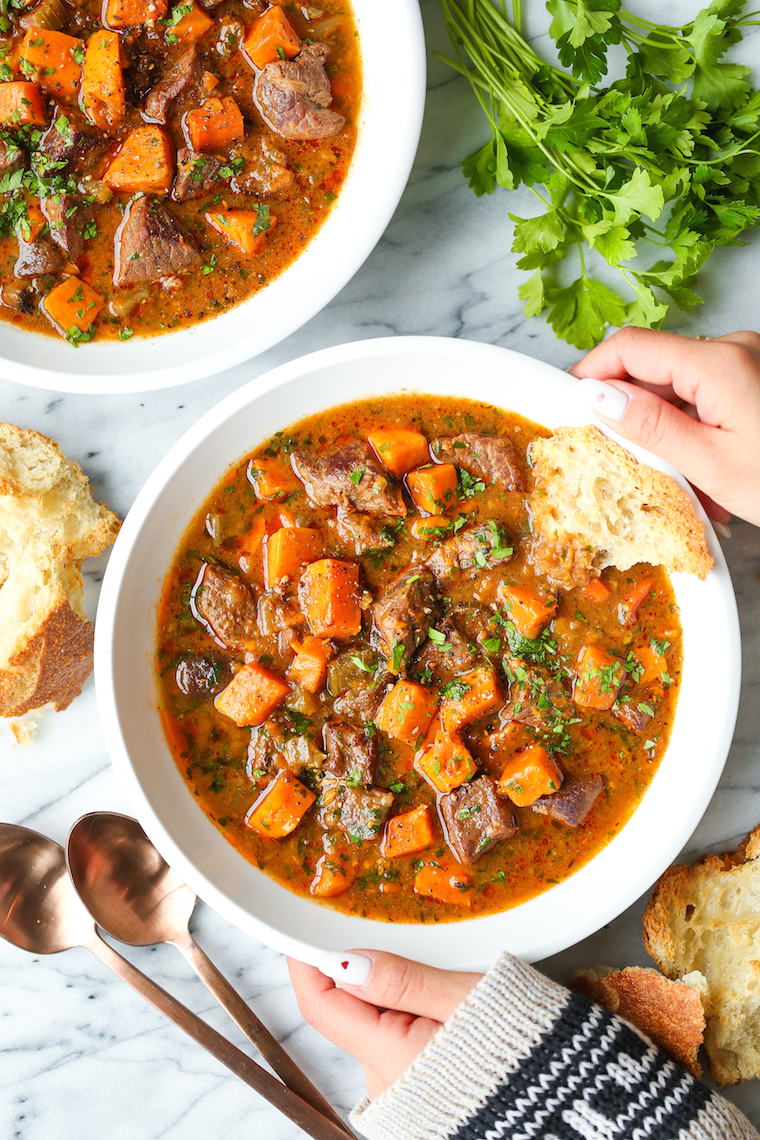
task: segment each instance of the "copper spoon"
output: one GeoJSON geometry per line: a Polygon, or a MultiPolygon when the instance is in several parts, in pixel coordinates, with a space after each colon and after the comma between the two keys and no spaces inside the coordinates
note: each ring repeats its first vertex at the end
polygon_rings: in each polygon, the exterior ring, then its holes
{"type": "Polygon", "coordinates": [[[221,1005],[286,1084],[303,1099],[342,1129],[347,1137],[352,1136],[341,1119],[196,943],[189,930],[189,921],[196,903],[196,896],[165,861],[136,820],[124,815],[110,812],[95,812],[82,817],[71,827],[66,848],[66,860],[73,883],[81,899],[99,926],[112,937],[134,946],[168,943],[175,945],[221,1005]]]}
{"type": "Polygon", "coordinates": [[[0,936],[19,947],[36,954],[53,954],[79,946],[89,949],[119,976],[214,1056],[316,1140],[346,1140],[347,1135],[353,1136],[342,1123],[340,1129],[238,1049],[210,1026],[124,959],[98,936],[93,919],[79,898],[67,873],[64,851],[60,845],[39,833],[17,825],[0,823],[0,936]]]}

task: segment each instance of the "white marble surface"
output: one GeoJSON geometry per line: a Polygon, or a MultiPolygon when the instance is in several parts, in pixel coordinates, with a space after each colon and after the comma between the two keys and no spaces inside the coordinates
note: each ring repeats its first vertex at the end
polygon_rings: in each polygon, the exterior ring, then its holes
{"type": "MultiPolygon", "coordinates": [[[[27,389],[0,379],[0,418],[49,433],[89,473],[96,495],[124,515],[151,469],[180,435],[208,408],[248,379],[295,356],[343,341],[396,334],[428,334],[472,338],[523,351],[565,368],[577,355],[538,320],[525,322],[518,302],[508,212],[532,211],[529,192],[477,200],[465,185],[457,164],[484,137],[478,111],[463,83],[431,58],[428,102],[421,144],[408,189],[382,241],[357,276],[319,317],[260,358],[207,381],[148,395],[92,398],[27,389]]],[[[39,959],[0,941],[0,1136],[5,1140],[196,1140],[293,1140],[303,1135],[115,978],[84,949],[39,959]]],[[[83,812],[101,809],[130,810],[108,764],[91,681],[67,712],[45,718],[32,748],[17,747],[6,726],[0,724],[0,819],[31,826],[63,842],[70,824],[83,812]]],[[[731,845],[760,820],[759,593],[760,531],[736,523],[725,549],[737,591],[744,643],[743,695],[734,741],[720,787],[684,855],[731,845]]],[[[363,1092],[360,1068],[301,1022],[280,955],[252,941],[199,903],[193,925],[199,942],[337,1107],[345,1113],[363,1092]]],[[[756,283],[760,266],[760,245],[716,254],[701,281],[706,305],[667,326],[694,336],[759,326],[756,283]]],[[[543,965],[552,976],[565,981],[576,965],[646,963],[640,935],[643,899],[602,931],[543,965]]],[[[172,948],[125,950],[127,956],[238,1044],[247,1044],[172,948]]],[[[430,49],[447,47],[437,0],[421,0],[430,49]]],[[[729,1094],[760,1128],[760,1087],[755,1081],[729,1094]]],[[[103,563],[87,565],[88,605],[93,615],[103,563]]],[[[754,29],[742,48],[747,63],[760,59],[760,29],[754,29]]],[[[698,5],[678,0],[668,9],[674,20],[690,18],[698,5]]],[[[531,15],[537,30],[546,25],[542,4],[531,15]]]]}

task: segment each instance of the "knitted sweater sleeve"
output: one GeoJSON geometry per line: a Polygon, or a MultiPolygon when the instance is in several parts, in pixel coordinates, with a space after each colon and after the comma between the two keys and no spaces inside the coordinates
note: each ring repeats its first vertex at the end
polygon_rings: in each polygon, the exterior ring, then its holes
{"type": "Polygon", "coordinates": [[[757,1132],[736,1108],[687,1073],[626,1022],[550,980],[508,954],[502,956],[401,1077],[375,1101],[362,1100],[350,1117],[353,1125],[371,1140],[668,1140],[760,1140],[757,1132]]]}

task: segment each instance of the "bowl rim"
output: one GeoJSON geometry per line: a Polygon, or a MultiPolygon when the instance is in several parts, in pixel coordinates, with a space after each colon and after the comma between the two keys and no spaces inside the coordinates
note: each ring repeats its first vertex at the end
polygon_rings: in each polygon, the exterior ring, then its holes
{"type": "Polygon", "coordinates": [[[378,75],[379,63],[368,53],[381,51],[376,42],[379,16],[370,0],[351,0],[362,43],[363,88],[355,150],[343,187],[327,218],[307,244],[301,255],[264,289],[220,315],[182,329],[123,341],[94,342],[77,349],[54,336],[23,330],[5,321],[0,321],[0,376],[22,385],[69,393],[108,395],[158,390],[202,379],[234,367],[270,349],[317,315],[346,285],[366,261],[388,225],[406,188],[420,139],[426,92],[426,49],[419,0],[401,0],[393,17],[402,64],[394,70],[394,105],[366,87],[367,75],[378,75]],[[363,156],[374,149],[378,153],[370,173],[363,156]],[[163,364],[155,365],[156,353],[165,356],[163,364]],[[50,357],[57,358],[54,367],[45,362],[50,357]]]}
{"type": "MultiPolygon", "coordinates": [[[[105,574],[98,607],[95,642],[95,676],[98,705],[106,744],[119,780],[141,823],[166,860],[210,906],[259,940],[297,958],[314,962],[322,949],[346,949],[346,945],[320,944],[259,918],[194,864],[188,845],[168,832],[166,812],[157,810],[142,785],[122,732],[125,710],[120,708],[114,669],[114,635],[121,587],[150,512],[164,487],[194,452],[246,409],[280,393],[289,383],[302,384],[319,369],[352,365],[358,375],[363,362],[388,361],[407,355],[419,361],[439,355],[460,365],[486,369],[510,364],[559,391],[575,381],[553,366],[498,346],[439,337],[397,337],[355,342],[318,351],[283,364],[237,390],[209,411],[173,446],[148,479],[127,516],[105,574]]],[[[506,947],[530,962],[557,953],[611,921],[645,892],[679,853],[700,820],[717,785],[729,751],[739,703],[741,676],[741,652],[738,613],[726,562],[711,526],[706,524],[707,541],[716,563],[706,582],[698,584],[687,575],[670,575],[677,591],[699,589],[709,584],[708,599],[718,604],[724,664],[720,724],[710,726],[711,763],[700,781],[688,781],[678,812],[667,811],[667,825],[648,835],[645,805],[665,768],[668,749],[640,806],[613,840],[573,875],[527,902],[499,914],[428,928],[430,932],[468,927],[474,935],[472,951],[453,960],[444,946],[415,946],[414,956],[438,965],[471,968],[486,966],[498,952],[493,945],[483,950],[486,926],[497,921],[508,915],[506,947]],[[595,903],[591,925],[587,909],[577,905],[562,916],[565,924],[544,922],[538,934],[530,933],[531,922],[547,908],[546,899],[558,901],[599,889],[600,883],[608,888],[595,903]],[[610,889],[599,869],[611,851],[631,876],[610,889]],[[626,835],[645,840],[644,852],[632,851],[626,835]],[[521,932],[513,916],[523,919],[521,932]]],[[[419,924],[390,924],[346,916],[307,900],[306,905],[346,919],[340,934],[357,935],[349,944],[387,947],[386,931],[420,931],[419,924]]],[[[605,432],[641,460],[673,476],[690,496],[703,523],[710,523],[686,481],[669,465],[611,432],[605,432]]],[[[573,422],[599,425],[585,403],[573,422]]],[[[192,808],[228,849],[235,851],[193,803],[192,808]]],[[[203,498],[184,517],[181,534],[203,498]]],[[[289,901],[302,898],[275,884],[289,901]]],[[[325,407],[345,401],[323,398],[317,406],[325,407]]],[[[417,390],[435,393],[435,387],[428,384],[417,390]]],[[[237,859],[247,867],[252,866],[236,852],[237,859]]],[[[251,440],[250,452],[261,440],[251,440]]],[[[164,744],[171,765],[175,762],[164,744]]],[[[416,390],[413,382],[403,390],[416,390]]]]}

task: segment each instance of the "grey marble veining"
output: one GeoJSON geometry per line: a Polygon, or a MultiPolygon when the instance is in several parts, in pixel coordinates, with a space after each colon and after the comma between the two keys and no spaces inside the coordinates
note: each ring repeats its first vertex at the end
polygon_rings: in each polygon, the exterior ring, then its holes
{"type": "MultiPolygon", "coordinates": [[[[98,497],[123,515],[157,462],[199,416],[244,382],[293,357],[338,343],[370,337],[412,334],[455,336],[503,345],[567,368],[578,356],[538,320],[524,321],[516,290],[519,282],[507,213],[536,213],[529,190],[476,200],[461,177],[458,162],[486,138],[478,109],[462,81],[431,56],[427,108],[420,146],[408,188],[386,233],[367,262],[327,309],[279,345],[249,363],[189,386],[149,394],[97,398],[44,392],[0,380],[0,418],[49,433],[88,472],[98,497]]],[[[295,1140],[303,1134],[145,1003],[84,949],[38,959],[0,941],[0,1139],[9,1140],[246,1140],[295,1140]]],[[[34,746],[22,749],[0,723],[0,818],[33,827],[63,842],[70,824],[83,812],[101,809],[130,811],[107,760],[91,681],[66,712],[43,719],[34,746]]],[[[737,592],[744,646],[744,682],[735,737],[723,778],[708,811],[684,850],[685,857],[734,845],[760,818],[760,530],[737,523],[724,546],[737,592]]],[[[199,903],[193,922],[197,940],[334,1104],[346,1113],[364,1091],[360,1065],[321,1039],[300,1018],[281,955],[253,941],[199,903]]],[[[700,282],[706,305],[671,319],[668,328],[694,335],[757,327],[758,243],[714,255],[700,282]]],[[[545,971],[564,982],[577,966],[647,963],[640,936],[644,897],[603,930],[542,964],[545,971]]],[[[171,946],[123,950],[125,955],[244,1049],[246,1042],[171,946]]],[[[437,0],[422,0],[429,49],[449,50],[437,0]]],[[[760,1086],[755,1081],[729,1093],[760,1128],[760,1086]]],[[[93,615],[105,560],[86,564],[87,608],[93,615]]],[[[526,13],[541,49],[546,50],[544,5],[537,3],[526,13]]],[[[751,65],[760,57],[760,29],[751,29],[740,50],[751,65]]],[[[674,19],[689,20],[698,5],[678,0],[668,10],[674,19]]],[[[640,0],[635,10],[656,15],[653,0],[640,0]]]]}

